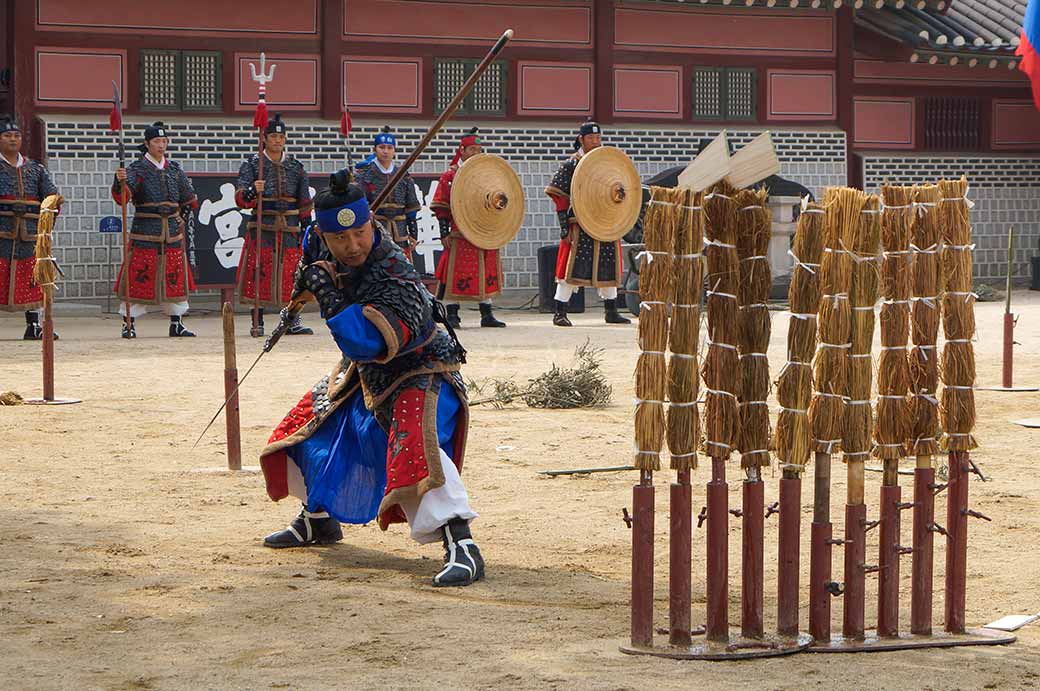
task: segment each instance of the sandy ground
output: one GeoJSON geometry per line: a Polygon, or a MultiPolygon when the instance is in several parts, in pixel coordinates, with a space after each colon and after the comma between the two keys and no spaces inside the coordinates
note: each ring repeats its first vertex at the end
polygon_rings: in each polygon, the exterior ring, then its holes
{"type": "MultiPolygon", "coordinates": [[[[1025,628],[1014,646],[860,655],[808,655],[741,663],[680,662],[623,656],[617,649],[628,630],[629,533],[621,519],[634,478],[629,472],[548,479],[535,471],[629,462],[635,327],[607,327],[598,309],[575,318],[577,329],[554,329],[545,314],[505,312],[506,331],[477,330],[477,312],[466,310],[462,337],[471,354],[466,377],[511,376],[521,380],[571,359],[573,348],[588,337],[605,349],[614,404],[600,411],[475,408],[465,478],[480,518],[473,528],[488,560],[488,580],[463,590],[433,589],[427,581],[440,564],[439,546],[417,547],[402,529],[348,526],[344,542],[329,548],[275,552],[261,546],[262,535],[284,526],[300,508],[294,502],[270,503],[259,475],[197,472],[225,464],[222,418],[195,451],[190,446],[223,398],[221,327],[216,315],[188,319],[200,338],[170,341],[161,315],[140,320],[138,341],[122,341],[116,317],[64,318],[59,325],[57,394],[85,399],[77,406],[0,409],[0,647],[5,689],[398,688],[1020,689],[1040,687],[1040,624],[1025,628]]],[[[1006,614],[1040,612],[1039,481],[1035,472],[1040,432],[1013,426],[1008,419],[1040,415],[1040,394],[979,393],[978,462],[992,481],[972,484],[972,505],[995,520],[971,522],[967,622],[976,626],[1006,614]]],[[[257,369],[242,391],[242,435],[245,461],[252,466],[272,427],[338,356],[315,315],[307,317],[321,335],[286,339],[257,369]]],[[[0,388],[40,395],[39,344],[21,342],[22,320],[0,317],[0,388]]],[[[1040,295],[1020,292],[1016,382],[1040,384],[1040,295]]],[[[978,305],[980,384],[999,383],[1002,302],[978,305]]],[[[766,626],[775,620],[776,518],[766,526],[766,626]]],[[[667,472],[658,474],[657,573],[666,573],[667,472]]],[[[694,623],[704,619],[703,531],[694,532],[694,623]]],[[[739,531],[731,520],[731,617],[739,613],[739,531]]],[[[776,313],[770,357],[774,376],[782,362],[787,316],[776,313]]],[[[259,349],[243,315],[237,322],[241,371],[259,349]]],[[[803,586],[807,578],[811,481],[804,490],[803,586]]],[[[839,535],[844,484],[840,465],[835,465],[835,532],[839,535]]],[[[938,539],[936,614],[942,619],[943,546],[938,539]]],[[[666,625],[666,583],[658,580],[656,625],[666,625]]],[[[695,472],[694,511],[703,506],[704,467],[695,472]]],[[[877,579],[868,578],[868,622],[873,622],[877,579]]],[[[881,476],[868,473],[868,497],[876,498],[881,476]]],[[[777,477],[767,481],[767,502],[776,499],[777,477]]],[[[739,503],[739,482],[731,482],[732,505],[739,503]]],[[[840,626],[841,602],[834,601],[835,626],[840,626]]],[[[902,572],[908,589],[908,558],[902,572]]]]}

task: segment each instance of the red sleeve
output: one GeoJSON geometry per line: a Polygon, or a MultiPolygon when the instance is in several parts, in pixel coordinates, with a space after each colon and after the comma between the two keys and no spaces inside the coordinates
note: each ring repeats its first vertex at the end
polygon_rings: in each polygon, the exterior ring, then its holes
{"type": "Polygon", "coordinates": [[[571,206],[569,197],[549,193],[549,195],[553,201],[557,212],[568,210],[571,206]]]}
{"type": "Polygon", "coordinates": [[[447,171],[440,176],[436,190],[433,199],[430,204],[430,208],[438,218],[443,218],[451,220],[452,217],[450,204],[451,188],[456,169],[452,168],[447,171]]]}
{"type": "Polygon", "coordinates": [[[116,204],[123,206],[129,201],[130,197],[129,189],[126,188],[121,185],[113,185],[111,189],[111,195],[116,204]]]}
{"type": "Polygon", "coordinates": [[[256,198],[252,201],[246,201],[243,196],[244,192],[244,189],[240,189],[236,191],[235,198],[236,205],[240,208],[254,208],[256,205],[256,198]]]}

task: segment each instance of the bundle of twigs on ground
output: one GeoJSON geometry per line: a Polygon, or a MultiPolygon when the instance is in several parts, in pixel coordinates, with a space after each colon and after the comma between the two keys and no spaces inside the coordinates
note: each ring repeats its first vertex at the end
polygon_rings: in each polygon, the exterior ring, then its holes
{"type": "Polygon", "coordinates": [[[665,418],[664,403],[667,386],[666,350],[668,338],[668,306],[671,301],[673,278],[672,246],[678,214],[677,200],[682,191],[659,187],[651,187],[650,200],[644,222],[644,249],[641,259],[640,282],[640,308],[638,334],[640,351],[635,372],[636,407],[635,414],[635,454],[634,465],[641,470],[658,470],[665,436],[665,418]]]}
{"type": "Polygon", "coordinates": [[[932,456],[938,453],[939,422],[938,383],[938,353],[936,348],[940,316],[941,295],[939,246],[940,236],[938,203],[940,190],[936,184],[916,187],[915,198],[917,217],[913,227],[913,268],[913,290],[911,324],[911,336],[914,345],[909,355],[911,425],[906,449],[909,455],[932,456]]]}
{"type": "Polygon", "coordinates": [[[0,392],[0,406],[5,406],[22,405],[24,402],[24,398],[16,392],[12,391],[0,392]]]}
{"type": "Polygon", "coordinates": [[[881,276],[883,301],[880,313],[881,349],[878,370],[878,399],[874,433],[875,444],[874,457],[897,462],[904,454],[904,446],[910,432],[910,410],[907,396],[909,389],[909,370],[906,350],[909,336],[910,299],[912,278],[911,236],[915,208],[913,204],[915,191],[913,187],[886,185],[882,187],[883,208],[881,239],[883,254],[881,276]]]}
{"type": "Polygon", "coordinates": [[[966,196],[968,184],[963,176],[959,181],[943,180],[939,182],[940,199],[938,208],[943,242],[941,265],[945,291],[942,300],[942,318],[945,341],[940,368],[943,385],[940,408],[943,431],[943,449],[950,451],[966,451],[977,447],[972,433],[976,417],[973,386],[975,381],[975,359],[972,339],[975,331],[974,314],[974,297],[972,293],[972,257],[969,203],[966,196]]]}
{"type": "Polygon", "coordinates": [[[771,328],[769,311],[767,302],[771,285],[771,276],[768,252],[771,235],[771,213],[766,206],[767,190],[741,190],[735,197],[737,208],[737,250],[739,265],[738,301],[740,328],[738,347],[741,383],[739,387],[740,433],[737,446],[741,454],[741,464],[744,469],[768,466],[770,461],[770,423],[767,402],[770,384],[767,352],[771,328]]]}
{"type": "Polygon", "coordinates": [[[678,214],[673,243],[673,268],[675,280],[669,339],[670,356],[668,370],[667,442],[671,460],[671,468],[680,471],[696,468],[696,452],[700,437],[700,425],[697,403],[699,389],[698,346],[703,269],[702,258],[704,230],[703,194],[689,190],[678,190],[676,197],[678,214]]]}
{"type": "Polygon", "coordinates": [[[852,317],[849,296],[852,284],[853,256],[846,248],[852,246],[853,238],[856,234],[866,196],[862,191],[849,188],[829,188],[825,191],[824,202],[826,213],[824,217],[825,245],[819,271],[820,299],[818,317],[818,348],[813,369],[814,394],[809,409],[809,422],[813,439],[813,450],[819,453],[833,454],[841,448],[845,415],[845,398],[848,386],[848,363],[847,352],[850,347],[852,317]]]}
{"type": "Polygon", "coordinates": [[[881,234],[881,221],[880,200],[876,195],[869,195],[862,209],[857,230],[848,249],[852,253],[853,273],[850,295],[852,323],[848,363],[848,382],[845,421],[842,449],[845,460],[862,463],[870,456],[873,430],[871,400],[873,371],[871,354],[875,322],[875,309],[879,293],[878,253],[881,234]]]}
{"type": "Polygon", "coordinates": [[[788,294],[791,314],[787,344],[787,361],[777,380],[777,396],[780,408],[776,429],[776,453],[786,470],[801,471],[809,460],[812,439],[809,424],[808,409],[812,399],[812,361],[816,346],[817,313],[820,301],[819,269],[825,241],[824,212],[822,207],[814,203],[805,203],[799,218],[791,252],[794,257],[795,264],[788,294]]]}
{"type": "Polygon", "coordinates": [[[603,349],[594,347],[587,341],[575,349],[576,367],[564,368],[553,363],[551,369],[528,381],[525,387],[521,387],[512,379],[492,379],[480,383],[472,381],[466,383],[469,393],[479,395],[491,388],[492,393],[471,401],[470,406],[490,404],[499,409],[520,400],[530,407],[553,409],[595,407],[602,407],[610,404],[612,389],[601,372],[603,349]]]}
{"type": "Polygon", "coordinates": [[[708,348],[702,368],[706,394],[702,422],[704,433],[703,451],[713,458],[728,458],[738,442],[740,432],[738,398],[740,391],[739,363],[737,345],[739,338],[738,302],[739,264],[736,247],[738,206],[734,197],[736,190],[724,179],[712,187],[705,197],[704,205],[707,217],[705,250],[706,262],[708,348]]]}

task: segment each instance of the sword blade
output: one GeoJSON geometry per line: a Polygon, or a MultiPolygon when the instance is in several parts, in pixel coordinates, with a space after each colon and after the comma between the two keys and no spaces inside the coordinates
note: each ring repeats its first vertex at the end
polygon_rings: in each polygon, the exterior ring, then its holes
{"type": "Polygon", "coordinates": [[[196,441],[193,445],[192,449],[196,448],[198,444],[231,400],[235,397],[242,385],[267,351],[262,350],[231,393],[226,399],[209,422],[196,441]]]}

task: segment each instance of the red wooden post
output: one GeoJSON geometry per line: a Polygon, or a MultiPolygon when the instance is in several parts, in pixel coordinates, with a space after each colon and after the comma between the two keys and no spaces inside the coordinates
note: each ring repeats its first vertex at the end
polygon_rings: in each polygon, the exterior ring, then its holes
{"type": "Polygon", "coordinates": [[[641,474],[640,483],[633,488],[632,545],[631,639],[632,646],[653,647],[653,624],[654,520],[654,491],[651,472],[643,470],[641,474]]]}
{"type": "Polygon", "coordinates": [[[865,538],[866,504],[847,504],[845,518],[844,600],[843,615],[843,637],[854,640],[863,640],[864,636],[865,578],[865,538]]]}
{"type": "MultiPolygon", "coordinates": [[[[234,315],[230,301],[224,301],[222,310],[223,324],[225,373],[225,398],[229,398],[225,411],[227,448],[228,456],[227,461],[229,470],[241,470],[241,441],[240,434],[239,401],[236,389],[238,382],[234,325],[234,315]]],[[[222,297],[229,292],[225,288],[222,292],[222,297]]]]}
{"type": "Polygon", "coordinates": [[[779,559],[777,592],[778,596],[778,620],[777,631],[782,636],[797,636],[799,631],[799,591],[800,545],[801,478],[795,473],[789,477],[782,477],[780,481],[778,558],[779,559]]]}
{"type": "Polygon", "coordinates": [[[898,636],[899,612],[900,510],[898,505],[901,501],[901,488],[897,485],[882,485],[880,498],[881,502],[880,519],[879,552],[878,622],[877,628],[879,636],[890,637],[898,636]]]}
{"type": "Polygon", "coordinates": [[[1002,386],[1010,389],[1013,385],[1013,352],[1014,314],[1005,311],[1003,325],[1003,353],[1002,386]]]}
{"type": "Polygon", "coordinates": [[[919,467],[915,468],[914,487],[913,543],[911,609],[911,631],[914,635],[932,635],[934,537],[932,528],[934,521],[934,496],[932,488],[935,473],[930,464],[930,457],[926,457],[930,467],[919,467]]]}
{"type": "Polygon", "coordinates": [[[52,299],[45,294],[44,303],[44,310],[42,330],[43,399],[47,401],[54,401],[54,334],[52,310],[52,299]]]}
{"type": "Polygon", "coordinates": [[[757,639],[762,638],[764,631],[763,623],[764,539],[764,484],[758,476],[758,472],[756,467],[754,478],[743,481],[742,514],[742,578],[741,601],[741,635],[746,638],[757,639]]]}
{"type": "Polygon", "coordinates": [[[691,588],[692,544],[692,490],[690,482],[690,470],[677,472],[677,481],[671,485],[670,504],[669,581],[669,641],[673,646],[689,646],[691,642],[691,588]]]}
{"type": "Polygon", "coordinates": [[[968,469],[968,452],[950,452],[948,464],[949,470],[949,485],[947,491],[947,539],[945,601],[945,630],[951,633],[965,633],[965,603],[967,543],[968,469]]]}
{"type": "Polygon", "coordinates": [[[814,510],[811,534],[809,601],[809,626],[810,634],[817,643],[829,643],[831,635],[831,604],[827,584],[831,582],[832,574],[832,528],[830,520],[830,474],[831,457],[829,453],[816,452],[814,458],[814,510]]]}
{"type": "Polygon", "coordinates": [[[706,587],[707,605],[706,638],[711,641],[729,641],[728,596],[728,485],[725,478],[725,458],[712,456],[711,460],[712,464],[712,477],[707,486],[707,526],[706,587]]]}

